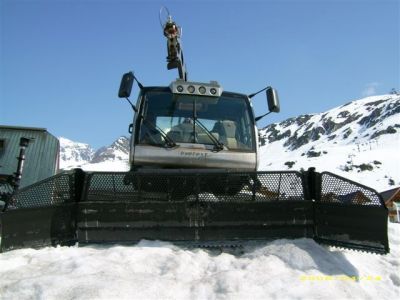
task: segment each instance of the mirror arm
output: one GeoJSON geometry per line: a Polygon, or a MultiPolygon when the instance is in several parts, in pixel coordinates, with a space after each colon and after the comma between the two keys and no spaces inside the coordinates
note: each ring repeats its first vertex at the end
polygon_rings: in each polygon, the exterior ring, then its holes
{"type": "Polygon", "coordinates": [[[263,118],[264,117],[271,113],[272,112],[267,112],[266,114],[256,117],[255,120],[256,122],[263,118]]]}
{"type": "Polygon", "coordinates": [[[133,111],[137,113],[139,111],[137,109],[132,103],[128,97],[124,98],[128,101],[133,110],[133,111]]]}
{"type": "Polygon", "coordinates": [[[139,88],[142,90],[144,87],[139,81],[135,75],[133,73],[133,76],[139,88]]]}
{"type": "Polygon", "coordinates": [[[268,89],[269,88],[271,87],[269,86],[267,87],[262,89],[252,94],[248,95],[248,96],[250,99],[257,95],[258,94],[268,89]]]}

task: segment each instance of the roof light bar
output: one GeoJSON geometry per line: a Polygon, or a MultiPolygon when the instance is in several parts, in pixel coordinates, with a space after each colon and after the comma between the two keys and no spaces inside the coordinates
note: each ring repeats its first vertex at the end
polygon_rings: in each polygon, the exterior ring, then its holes
{"type": "Polygon", "coordinates": [[[174,94],[183,94],[203,96],[216,97],[220,97],[222,93],[222,87],[216,81],[212,81],[209,83],[189,82],[182,80],[178,79],[169,85],[171,90],[174,94]]]}

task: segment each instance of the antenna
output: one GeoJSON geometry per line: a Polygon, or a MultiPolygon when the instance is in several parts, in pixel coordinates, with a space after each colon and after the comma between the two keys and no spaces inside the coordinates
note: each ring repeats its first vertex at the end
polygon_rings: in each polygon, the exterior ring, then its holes
{"type": "Polygon", "coordinates": [[[187,74],[186,67],[184,61],[183,50],[182,50],[180,38],[182,34],[182,28],[175,23],[170,15],[169,11],[166,7],[162,6],[159,13],[160,24],[163,29],[163,33],[167,40],[167,68],[168,70],[177,68],[179,73],[179,78],[187,82],[187,74]],[[161,20],[161,15],[164,9],[168,15],[166,22],[163,24],[161,20]]]}

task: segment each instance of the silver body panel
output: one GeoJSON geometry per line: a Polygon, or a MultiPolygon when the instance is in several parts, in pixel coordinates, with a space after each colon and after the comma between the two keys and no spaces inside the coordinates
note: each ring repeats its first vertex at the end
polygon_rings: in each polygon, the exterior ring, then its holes
{"type": "Polygon", "coordinates": [[[183,143],[174,148],[168,148],[146,145],[136,145],[134,151],[134,155],[132,163],[136,166],[162,168],[199,168],[206,169],[210,168],[229,169],[237,169],[251,171],[255,171],[257,168],[257,155],[253,152],[245,152],[231,151],[225,148],[224,150],[217,152],[213,152],[211,146],[206,146],[199,144],[187,144],[183,143]]]}

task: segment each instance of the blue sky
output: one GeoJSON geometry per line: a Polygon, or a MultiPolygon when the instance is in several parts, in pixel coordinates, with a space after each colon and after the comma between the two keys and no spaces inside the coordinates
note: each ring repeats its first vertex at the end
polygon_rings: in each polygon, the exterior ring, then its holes
{"type": "MultiPolygon", "coordinates": [[[[178,76],[176,70],[166,70],[166,43],[159,24],[158,13],[162,5],[167,6],[176,22],[183,27],[183,46],[190,80],[197,81],[217,80],[227,90],[250,94],[270,84],[278,89],[281,102],[281,113],[268,116],[259,123],[259,127],[297,115],[323,111],[367,95],[388,93],[392,88],[400,89],[400,1],[381,0],[283,1],[166,1],[91,0],[81,1],[41,0],[0,0],[0,124],[45,127],[54,135],[91,144],[94,148],[109,144],[121,135],[127,135],[127,128],[133,116],[130,107],[116,96],[122,74],[132,69],[144,85],[167,85],[178,76]]],[[[254,98],[256,116],[266,111],[266,99],[261,95],[254,98]]],[[[133,99],[138,95],[135,87],[133,99]]]]}

